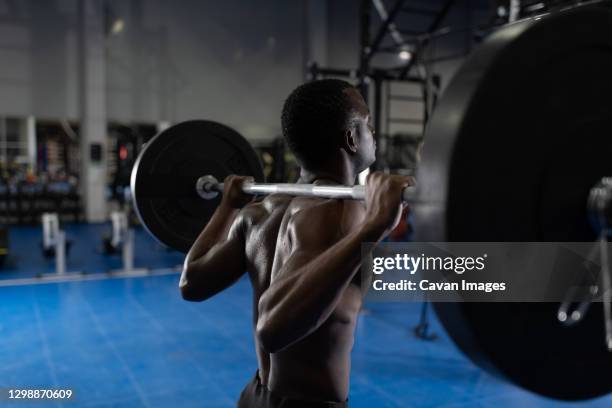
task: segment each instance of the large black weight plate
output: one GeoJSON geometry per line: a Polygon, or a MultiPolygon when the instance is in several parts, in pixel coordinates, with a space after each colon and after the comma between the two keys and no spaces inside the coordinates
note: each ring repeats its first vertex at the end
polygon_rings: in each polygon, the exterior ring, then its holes
{"type": "Polygon", "coordinates": [[[183,252],[187,252],[214,212],[220,201],[220,197],[212,200],[204,200],[197,195],[195,187],[197,179],[201,176],[212,173],[220,182],[229,174],[248,175],[253,176],[257,182],[264,182],[263,170],[257,154],[246,140],[234,130],[224,125],[211,121],[195,120],[177,124],[161,132],[146,144],[136,160],[131,177],[131,187],[134,207],[143,224],[152,235],[163,244],[183,252]]]}
{"type": "MultiPolygon", "coordinates": [[[[418,171],[419,203],[414,207],[416,237],[419,241],[510,242],[555,241],[593,241],[595,236],[587,217],[586,205],[589,190],[601,177],[612,175],[612,11],[604,8],[583,7],[503,27],[485,41],[462,66],[447,88],[429,124],[425,139],[422,162],[418,171]]],[[[438,316],[454,341],[478,365],[531,391],[554,398],[572,400],[592,398],[612,391],[612,353],[606,351],[601,303],[592,305],[584,321],[571,328],[562,326],[556,319],[558,304],[508,304],[440,303],[435,305],[438,316]]]]}

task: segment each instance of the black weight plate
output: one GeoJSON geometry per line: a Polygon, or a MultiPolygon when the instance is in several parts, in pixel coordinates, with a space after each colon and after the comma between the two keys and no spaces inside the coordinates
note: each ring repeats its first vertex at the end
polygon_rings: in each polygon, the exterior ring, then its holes
{"type": "Polygon", "coordinates": [[[220,196],[212,200],[204,200],[197,195],[195,188],[197,179],[201,176],[211,174],[221,181],[229,174],[248,175],[253,176],[257,182],[264,182],[263,170],[257,154],[246,140],[234,130],[224,125],[211,121],[195,120],[177,124],[161,132],[146,144],[136,160],[131,177],[131,187],[134,207],[143,224],[156,239],[165,245],[183,252],[187,252],[214,212],[220,201],[220,196]]]}
{"type": "MultiPolygon", "coordinates": [[[[419,183],[419,203],[414,206],[416,238],[420,241],[508,242],[563,241],[594,241],[595,235],[588,221],[586,206],[589,189],[602,177],[612,175],[612,14],[607,8],[581,7],[507,26],[493,34],[471,55],[449,84],[428,126],[422,160],[417,176],[419,183]]],[[[583,322],[571,328],[562,326],[556,319],[558,304],[511,304],[437,303],[434,308],[453,341],[477,364],[531,391],[554,398],[572,400],[592,398],[612,391],[612,354],[605,349],[604,325],[601,304],[593,304],[583,322]]]]}

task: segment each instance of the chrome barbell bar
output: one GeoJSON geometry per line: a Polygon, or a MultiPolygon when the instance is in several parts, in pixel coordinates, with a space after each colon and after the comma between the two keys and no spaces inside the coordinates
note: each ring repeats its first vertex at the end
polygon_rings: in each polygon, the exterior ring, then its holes
{"type": "MultiPolygon", "coordinates": [[[[242,189],[244,193],[254,195],[285,194],[296,196],[317,197],[337,199],[341,199],[364,200],[366,191],[364,185],[348,186],[338,186],[307,184],[287,183],[244,183],[242,189]]],[[[209,200],[215,198],[218,194],[223,192],[224,183],[220,182],[212,175],[206,175],[199,178],[196,183],[196,192],[201,198],[209,200]]],[[[412,186],[405,188],[402,193],[402,200],[405,202],[413,202],[415,199],[415,193],[416,187],[412,186]]]]}

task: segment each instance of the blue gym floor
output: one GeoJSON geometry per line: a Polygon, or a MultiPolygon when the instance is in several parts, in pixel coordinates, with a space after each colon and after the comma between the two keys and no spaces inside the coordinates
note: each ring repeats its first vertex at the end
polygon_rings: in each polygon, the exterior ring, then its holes
{"type": "MultiPolygon", "coordinates": [[[[0,406],[31,407],[233,407],[243,387],[252,377],[256,368],[250,324],[251,296],[248,280],[242,279],[231,288],[205,303],[191,303],[181,300],[177,287],[179,275],[168,270],[168,274],[144,277],[90,280],[0,287],[0,387],[70,388],[75,391],[76,402],[20,403],[0,402],[0,406]]],[[[420,304],[396,303],[370,303],[360,317],[354,347],[350,399],[350,407],[608,407],[612,406],[612,396],[586,402],[569,404],[541,398],[498,380],[477,368],[456,349],[433,316],[432,331],[439,336],[435,341],[426,342],[413,337],[412,328],[419,319],[420,304]]],[[[180,254],[163,252],[143,235],[139,239],[136,267],[164,268],[181,262],[180,254]]],[[[94,251],[97,228],[91,228],[89,238],[85,233],[73,244],[81,246],[84,253],[72,252],[69,261],[92,273],[106,271],[106,262],[88,257],[87,251],[94,251]]],[[[21,277],[23,265],[31,265],[35,275],[39,240],[37,235],[26,231],[11,231],[12,248],[31,245],[31,259],[21,258],[8,273],[13,277],[21,277]]]]}

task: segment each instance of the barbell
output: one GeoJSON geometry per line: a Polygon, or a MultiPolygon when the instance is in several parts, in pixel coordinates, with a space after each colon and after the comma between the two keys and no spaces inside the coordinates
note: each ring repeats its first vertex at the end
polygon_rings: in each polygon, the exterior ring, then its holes
{"type": "MultiPolygon", "coordinates": [[[[612,184],[600,181],[612,172],[612,13],[608,7],[583,6],[510,24],[491,34],[467,59],[446,88],[427,126],[421,162],[417,171],[418,187],[405,193],[413,208],[416,240],[426,242],[457,241],[475,242],[594,241],[598,233],[588,218],[609,224],[612,184]],[[588,201],[596,215],[589,214],[588,201]]],[[[604,345],[603,311],[593,307],[578,325],[567,326],[557,320],[558,303],[497,303],[484,305],[476,303],[435,303],[435,311],[455,344],[474,362],[491,373],[541,395],[568,400],[593,398],[612,391],[612,355],[604,345]]],[[[133,169],[131,183],[135,209],[145,227],[162,243],[186,252],[218,206],[219,196],[201,196],[221,190],[219,181],[229,174],[251,175],[255,180],[251,187],[264,187],[263,172],[256,154],[243,137],[226,126],[210,121],[190,121],[173,126],[154,137],[142,150],[133,169]]],[[[268,184],[268,193],[281,190],[268,184]]]]}
{"type": "MultiPolygon", "coordinates": [[[[350,187],[346,186],[305,184],[291,183],[253,183],[245,182],[242,186],[242,191],[247,194],[256,195],[285,194],[295,196],[318,197],[323,198],[340,199],[365,200],[366,190],[365,186],[359,185],[350,187]]],[[[219,193],[223,192],[224,183],[219,182],[213,175],[206,175],[199,178],[196,183],[196,191],[201,198],[206,199],[211,199],[216,197],[219,193]]],[[[401,200],[406,203],[414,201],[415,197],[415,187],[405,187],[401,194],[401,200]]]]}
{"type": "MultiPolygon", "coordinates": [[[[171,126],[154,137],[144,146],[135,163],[131,176],[131,188],[134,207],[143,225],[162,244],[186,253],[216,209],[224,184],[217,179],[230,174],[251,175],[257,180],[263,180],[263,171],[257,155],[247,141],[233,129],[216,122],[200,120],[193,120],[171,126]]],[[[256,183],[243,183],[242,189],[245,193],[253,195],[282,194],[340,199],[365,200],[365,186],[337,186],[291,183],[256,183]]],[[[415,201],[415,187],[406,187],[402,193],[402,200],[408,202],[415,201]]]]}

